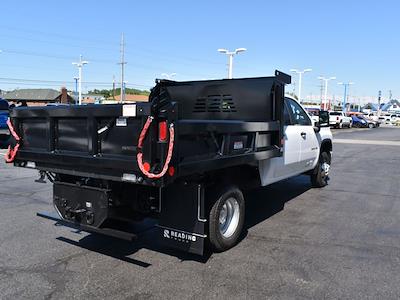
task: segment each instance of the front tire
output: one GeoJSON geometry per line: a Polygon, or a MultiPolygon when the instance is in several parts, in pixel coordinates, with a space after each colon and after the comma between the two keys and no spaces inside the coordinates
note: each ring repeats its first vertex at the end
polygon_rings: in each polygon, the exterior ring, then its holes
{"type": "Polygon", "coordinates": [[[311,182],[313,187],[315,187],[320,188],[325,186],[328,184],[330,168],[331,166],[331,156],[329,152],[322,152],[320,155],[318,163],[310,177],[311,177],[311,182]]]}
{"type": "Polygon", "coordinates": [[[245,201],[242,192],[236,187],[230,187],[220,193],[217,199],[212,205],[209,216],[209,241],[212,249],[217,252],[225,251],[237,244],[238,241],[243,228],[245,212],[245,201]]]}

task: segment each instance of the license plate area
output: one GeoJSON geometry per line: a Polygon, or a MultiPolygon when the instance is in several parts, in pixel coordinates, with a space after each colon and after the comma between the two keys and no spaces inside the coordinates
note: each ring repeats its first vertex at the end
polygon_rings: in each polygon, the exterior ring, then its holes
{"type": "Polygon", "coordinates": [[[93,226],[99,228],[108,217],[108,210],[110,195],[110,190],[84,186],[78,186],[73,184],[65,183],[55,182],[53,188],[53,202],[58,212],[63,219],[80,224],[93,226]]]}

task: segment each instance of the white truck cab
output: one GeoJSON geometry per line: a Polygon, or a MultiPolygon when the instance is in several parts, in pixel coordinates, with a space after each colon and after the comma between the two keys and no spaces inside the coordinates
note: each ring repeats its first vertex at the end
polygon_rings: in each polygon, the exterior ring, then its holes
{"type": "Polygon", "coordinates": [[[311,177],[313,185],[318,186],[324,186],[327,182],[331,162],[332,142],[332,134],[329,125],[329,120],[324,124],[318,124],[319,126],[314,126],[313,122],[310,117],[300,104],[294,98],[285,96],[284,117],[284,131],[283,156],[274,158],[268,160],[260,161],[259,167],[261,182],[263,186],[294,176],[304,173],[308,173],[311,177]]]}

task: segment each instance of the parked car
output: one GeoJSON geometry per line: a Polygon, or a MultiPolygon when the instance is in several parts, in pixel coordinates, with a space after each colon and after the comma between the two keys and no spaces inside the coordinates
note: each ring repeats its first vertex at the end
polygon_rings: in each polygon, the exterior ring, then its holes
{"type": "Polygon", "coordinates": [[[352,118],[345,115],[343,112],[339,111],[331,111],[329,112],[330,118],[329,123],[330,121],[330,126],[332,126],[336,128],[341,128],[346,127],[351,128],[353,124],[352,122],[352,118]]]}
{"type": "Polygon", "coordinates": [[[353,122],[353,126],[357,128],[367,128],[368,126],[368,121],[367,121],[364,119],[360,118],[356,115],[352,115],[351,117],[353,122]]]}
{"type": "Polygon", "coordinates": [[[378,121],[382,124],[382,123],[385,124],[389,124],[391,121],[391,116],[389,115],[382,115],[378,117],[378,121]]]}
{"type": "Polygon", "coordinates": [[[318,122],[319,122],[319,115],[320,109],[312,108],[305,108],[306,111],[311,119],[314,125],[315,124],[318,122]]]}
{"type": "Polygon", "coordinates": [[[7,121],[9,117],[9,106],[7,101],[3,99],[0,99],[0,148],[4,148],[8,146],[9,134],[8,126],[7,125],[7,121]]]}
{"type": "Polygon", "coordinates": [[[358,119],[364,120],[368,123],[368,127],[370,128],[374,128],[379,127],[380,123],[377,121],[373,121],[375,120],[367,118],[363,115],[360,115],[356,117],[360,118],[358,119]]]}
{"type": "Polygon", "coordinates": [[[3,99],[0,98],[0,129],[6,129],[8,128],[7,124],[7,120],[9,116],[9,106],[7,101],[3,99]]]}
{"type": "Polygon", "coordinates": [[[367,119],[369,119],[375,122],[379,122],[379,117],[373,113],[365,113],[364,116],[367,119]]]}

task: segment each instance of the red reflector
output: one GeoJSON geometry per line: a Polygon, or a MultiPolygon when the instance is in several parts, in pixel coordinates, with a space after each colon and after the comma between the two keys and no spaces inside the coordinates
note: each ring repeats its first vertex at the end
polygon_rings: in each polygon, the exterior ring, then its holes
{"type": "Polygon", "coordinates": [[[146,161],[143,165],[144,170],[148,172],[149,172],[151,167],[149,163],[147,162],[146,161]]]}
{"type": "Polygon", "coordinates": [[[167,139],[167,123],[166,121],[162,121],[160,122],[159,123],[159,141],[166,141],[167,139]]]}
{"type": "Polygon", "coordinates": [[[175,168],[172,166],[171,165],[168,169],[168,174],[172,177],[173,176],[175,172],[175,168]]]}

